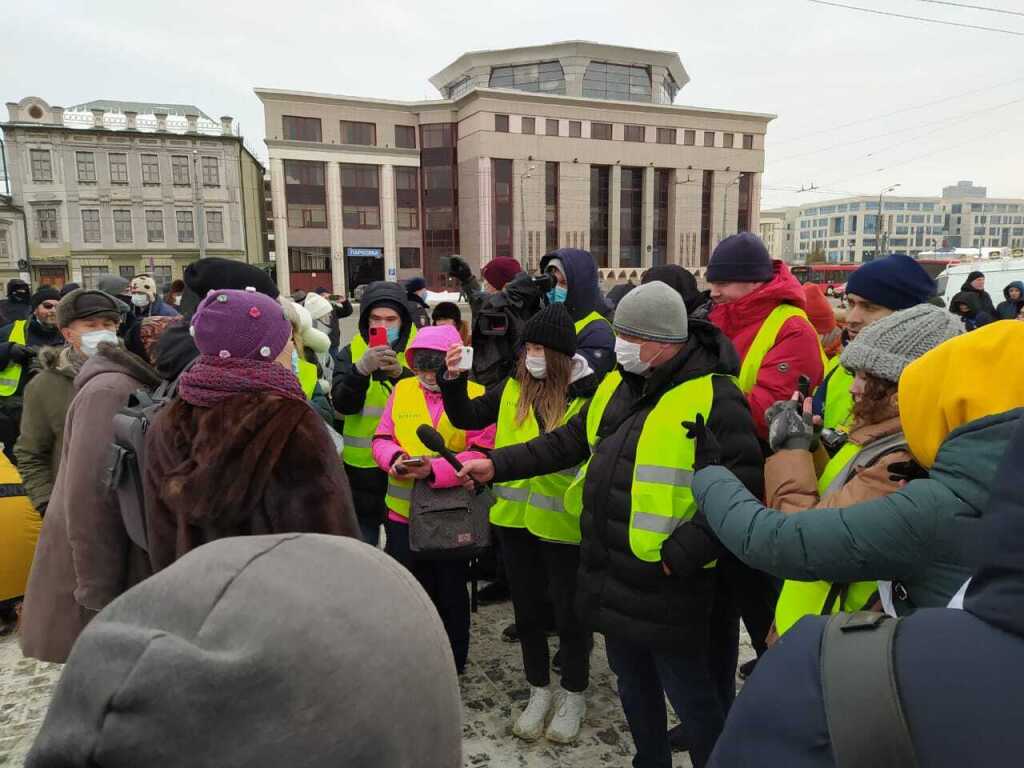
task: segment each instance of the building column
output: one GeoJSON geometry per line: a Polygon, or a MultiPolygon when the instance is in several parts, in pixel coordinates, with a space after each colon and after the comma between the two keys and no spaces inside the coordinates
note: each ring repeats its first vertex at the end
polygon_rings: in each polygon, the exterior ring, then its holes
{"type": "Polygon", "coordinates": [[[383,242],[385,273],[387,281],[397,281],[398,254],[397,249],[397,221],[394,168],[391,164],[381,166],[380,196],[381,210],[381,224],[383,232],[383,242]]]}
{"type": "Polygon", "coordinates": [[[342,198],[340,176],[340,165],[336,162],[327,161],[326,166],[326,191],[327,215],[330,243],[330,261],[332,281],[332,292],[342,296],[346,296],[342,203],[342,198]]]}
{"type": "MultiPolygon", "coordinates": [[[[478,248],[479,264],[481,268],[494,258],[494,239],[493,228],[494,208],[492,164],[490,157],[478,157],[477,162],[477,189],[479,237],[478,248]]],[[[460,217],[462,212],[462,206],[460,206],[460,217]]]]}
{"type": "Polygon", "coordinates": [[[609,186],[609,232],[608,236],[609,242],[608,265],[612,268],[619,268],[620,264],[621,198],[621,166],[617,164],[611,166],[609,186]]]}
{"type": "Polygon", "coordinates": [[[655,168],[648,165],[644,170],[642,201],[642,231],[641,254],[641,266],[645,269],[651,267],[653,262],[653,236],[655,168]]]}
{"type": "Polygon", "coordinates": [[[290,295],[290,281],[288,247],[288,223],[283,162],[282,158],[270,158],[271,172],[272,215],[274,223],[274,239],[277,286],[281,294],[286,296],[290,295]]]}

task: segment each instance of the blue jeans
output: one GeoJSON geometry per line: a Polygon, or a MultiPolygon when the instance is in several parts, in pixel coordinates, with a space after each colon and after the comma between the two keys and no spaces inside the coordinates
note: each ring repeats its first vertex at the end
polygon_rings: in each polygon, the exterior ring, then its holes
{"type": "Polygon", "coordinates": [[[667,733],[666,695],[680,720],[684,722],[691,742],[690,755],[694,768],[702,768],[706,763],[723,728],[724,710],[709,670],[706,648],[692,648],[680,653],[663,653],[606,635],[606,647],[609,664],[616,676],[619,696],[636,747],[633,768],[672,768],[671,750],[667,733]]]}

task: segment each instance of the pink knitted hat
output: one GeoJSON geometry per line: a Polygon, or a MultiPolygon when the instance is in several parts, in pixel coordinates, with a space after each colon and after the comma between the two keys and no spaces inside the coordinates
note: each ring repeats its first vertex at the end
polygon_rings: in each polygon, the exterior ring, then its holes
{"type": "Polygon", "coordinates": [[[269,362],[275,360],[282,351],[292,334],[292,327],[281,305],[275,300],[248,287],[246,290],[211,290],[201,303],[192,318],[191,333],[201,354],[224,359],[245,359],[269,362]]]}

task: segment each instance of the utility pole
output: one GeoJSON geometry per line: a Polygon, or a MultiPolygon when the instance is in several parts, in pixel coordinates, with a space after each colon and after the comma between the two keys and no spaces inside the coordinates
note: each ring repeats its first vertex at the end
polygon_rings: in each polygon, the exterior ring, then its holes
{"type": "Polygon", "coordinates": [[[883,189],[879,192],[878,211],[878,225],[876,235],[876,252],[879,257],[885,257],[887,249],[887,239],[885,235],[885,221],[883,216],[882,203],[884,194],[893,191],[902,185],[898,183],[883,189]]]}

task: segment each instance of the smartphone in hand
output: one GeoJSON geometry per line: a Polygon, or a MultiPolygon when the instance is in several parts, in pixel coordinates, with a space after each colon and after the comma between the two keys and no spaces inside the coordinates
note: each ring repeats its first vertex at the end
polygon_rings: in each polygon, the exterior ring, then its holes
{"type": "Polygon", "coordinates": [[[388,346],[387,335],[387,329],[383,327],[370,327],[368,334],[369,338],[368,342],[370,347],[375,347],[388,346]]]}
{"type": "Polygon", "coordinates": [[[474,349],[470,346],[463,346],[461,349],[461,355],[457,366],[459,371],[469,371],[472,369],[474,349]]]}

